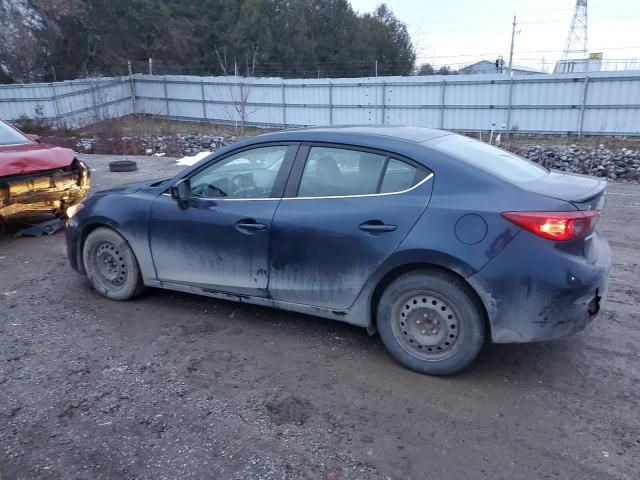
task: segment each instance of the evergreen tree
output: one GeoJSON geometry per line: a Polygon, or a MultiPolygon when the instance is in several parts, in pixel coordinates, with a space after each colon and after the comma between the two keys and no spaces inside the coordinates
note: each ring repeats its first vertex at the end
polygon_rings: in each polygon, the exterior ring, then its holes
{"type": "MultiPolygon", "coordinates": [[[[347,0],[160,0],[19,0],[29,7],[10,10],[13,16],[3,15],[3,35],[12,39],[11,32],[20,32],[21,38],[32,39],[28,51],[17,49],[24,41],[4,41],[0,47],[0,79],[7,81],[37,79],[47,80],[76,78],[87,74],[118,75],[125,74],[128,59],[141,72],[148,58],[153,58],[157,73],[223,74],[224,72],[246,74],[255,61],[255,75],[288,77],[315,76],[327,77],[372,75],[377,61],[380,75],[411,75],[415,65],[415,52],[405,24],[398,20],[387,6],[382,4],[371,14],[357,15],[347,0]],[[17,12],[26,12],[22,18],[14,18],[17,12]]],[[[0,8],[5,2],[17,0],[0,0],[0,8]]]]}

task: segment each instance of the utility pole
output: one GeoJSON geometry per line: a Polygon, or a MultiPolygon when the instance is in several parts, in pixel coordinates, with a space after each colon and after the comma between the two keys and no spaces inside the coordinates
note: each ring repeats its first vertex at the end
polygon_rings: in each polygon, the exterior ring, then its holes
{"type": "Polygon", "coordinates": [[[508,70],[509,76],[509,85],[508,102],[507,119],[506,126],[508,134],[511,130],[511,116],[512,112],[513,92],[514,83],[513,70],[513,61],[514,45],[516,29],[517,22],[514,14],[513,20],[512,33],[510,53],[508,70]]]}
{"type": "Polygon", "coordinates": [[[513,21],[512,32],[511,43],[509,60],[508,71],[510,78],[513,74],[512,73],[512,65],[514,49],[514,44],[516,29],[517,22],[516,21],[516,17],[514,14],[513,21]]]}

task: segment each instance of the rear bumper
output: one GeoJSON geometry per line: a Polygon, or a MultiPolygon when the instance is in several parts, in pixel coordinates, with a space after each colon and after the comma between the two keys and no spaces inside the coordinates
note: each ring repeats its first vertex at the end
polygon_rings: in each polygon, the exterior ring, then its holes
{"type": "Polygon", "coordinates": [[[493,343],[530,342],[555,339],[573,334],[583,329],[597,317],[606,297],[611,263],[611,252],[607,240],[594,232],[593,247],[597,253],[597,259],[593,264],[583,257],[565,253],[554,247],[553,242],[544,241],[524,232],[514,239],[508,247],[479,272],[467,279],[480,295],[488,313],[493,343]]]}

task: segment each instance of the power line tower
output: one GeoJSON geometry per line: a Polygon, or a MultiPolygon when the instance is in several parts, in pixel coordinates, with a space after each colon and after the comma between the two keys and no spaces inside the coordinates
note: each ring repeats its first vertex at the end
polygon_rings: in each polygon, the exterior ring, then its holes
{"type": "Polygon", "coordinates": [[[588,55],[587,16],[587,0],[576,0],[576,4],[575,11],[563,53],[562,60],[581,59],[586,59],[588,55]]]}

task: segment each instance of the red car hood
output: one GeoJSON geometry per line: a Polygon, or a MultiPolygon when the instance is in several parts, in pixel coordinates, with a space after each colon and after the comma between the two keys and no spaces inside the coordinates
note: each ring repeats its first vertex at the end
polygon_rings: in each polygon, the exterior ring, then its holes
{"type": "Polygon", "coordinates": [[[76,156],[73,150],[46,144],[38,144],[34,143],[30,144],[5,146],[0,146],[0,177],[4,176],[26,174],[44,170],[48,170],[60,168],[70,165],[76,156]]]}

